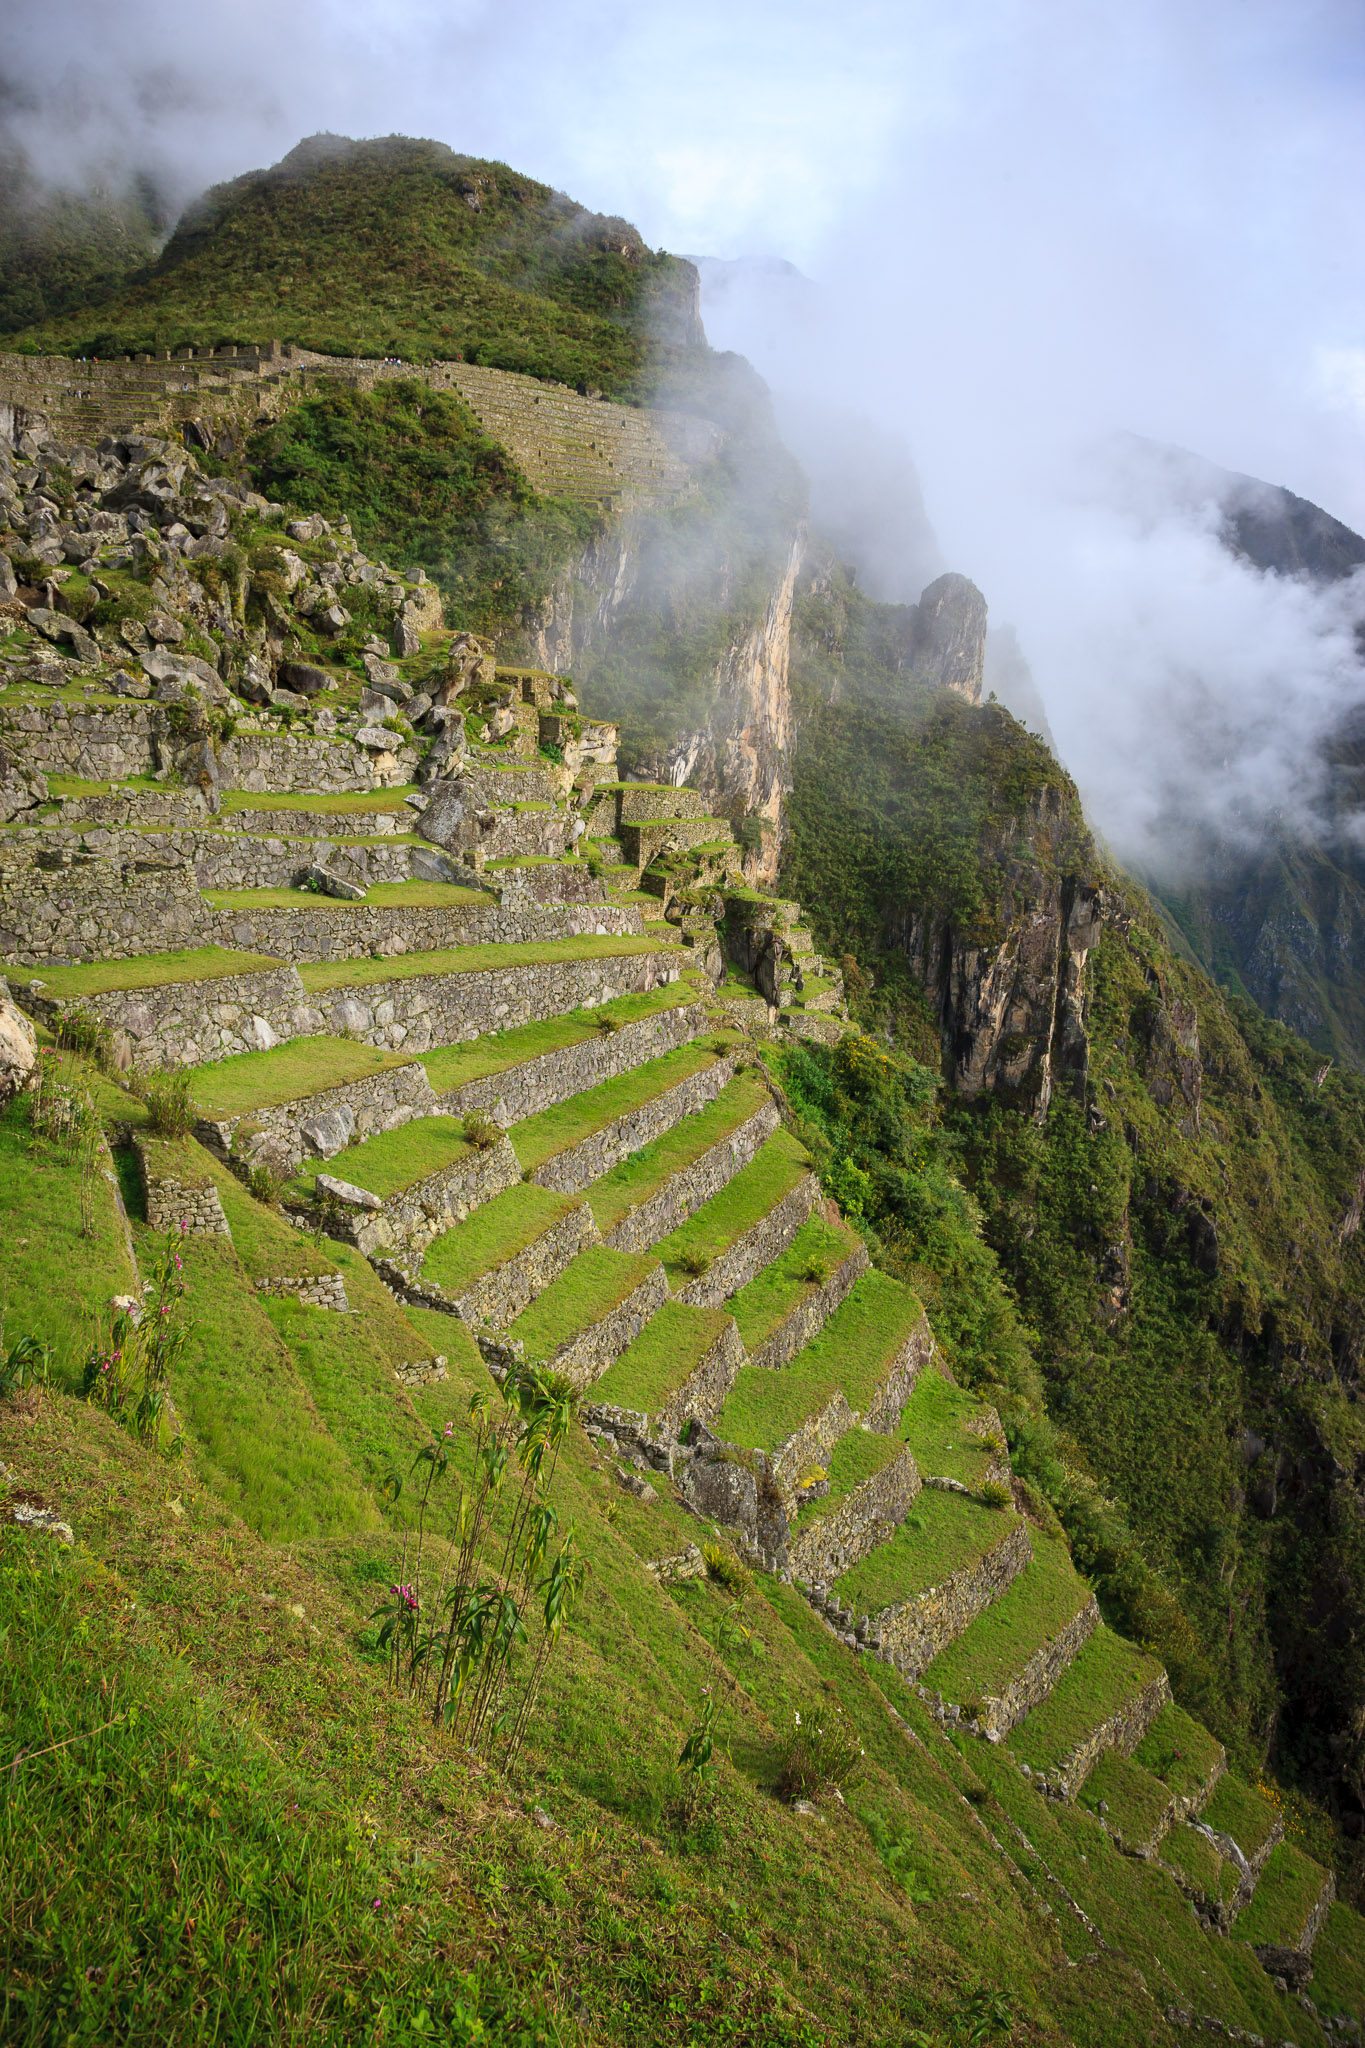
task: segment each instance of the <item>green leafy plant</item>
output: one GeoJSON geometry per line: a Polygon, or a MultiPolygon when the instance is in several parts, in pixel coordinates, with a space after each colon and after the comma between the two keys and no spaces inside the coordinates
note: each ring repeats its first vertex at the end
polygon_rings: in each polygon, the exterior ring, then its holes
{"type": "Polygon", "coordinates": [[[677,1255],[676,1263],[681,1271],[693,1277],[700,1277],[710,1269],[713,1260],[709,1254],[695,1249],[685,1249],[677,1255]]]}
{"type": "Polygon", "coordinates": [[[978,1496],[984,1505],[997,1510],[1003,1510],[1012,1504],[1012,1493],[1008,1486],[998,1481],[988,1480],[980,1487],[978,1496]]]}
{"type": "Polygon", "coordinates": [[[22,1391],[24,1386],[47,1383],[51,1364],[51,1345],[29,1333],[18,1340],[0,1359],[0,1399],[8,1399],[22,1391]]]}
{"type": "Polygon", "coordinates": [[[480,1151],[489,1150],[498,1143],[504,1133],[494,1119],[481,1112],[475,1111],[465,1115],[462,1125],[463,1135],[467,1143],[480,1151]]]}
{"type": "Polygon", "coordinates": [[[752,1577],[731,1550],[717,1543],[703,1545],[702,1554],[708,1578],[723,1587],[737,1600],[742,1601],[752,1589],[752,1577]]]}
{"type": "MultiPolygon", "coordinates": [[[[516,1757],[535,1707],[546,1666],[583,1591],[586,1571],[572,1526],[551,1556],[558,1518],[548,1496],[558,1455],[577,1410],[578,1394],[568,1381],[533,1362],[508,1369],[502,1381],[500,1409],[482,1392],[471,1398],[468,1414],[473,1433],[473,1478],[450,1519],[449,1538],[434,1588],[424,1568],[428,1513],[434,1489],[449,1475],[454,1424],[419,1452],[412,1469],[422,1475],[414,1554],[409,1564],[407,1540],[390,1596],[370,1617],[380,1621],[378,1644],[389,1660],[390,1683],[422,1701],[436,1726],[444,1725],[467,1748],[499,1753],[504,1767],[516,1757]]],[[[397,1498],[403,1483],[392,1475],[387,1491],[397,1498]]]]}
{"type": "Polygon", "coordinates": [[[856,1734],[837,1706],[818,1700],[794,1711],[794,1726],[779,1745],[776,1758],[775,1788],[779,1797],[788,1800],[813,1797],[828,1786],[846,1786],[856,1782],[861,1773],[864,1752],[856,1734]]]}
{"type": "Polygon", "coordinates": [[[868,1810],[860,1816],[888,1873],[913,1905],[931,1903],[934,1895],[915,1867],[914,1858],[919,1851],[909,1834],[896,1831],[874,1810],[868,1810]]]}
{"type": "Polygon", "coordinates": [[[965,2044],[965,2048],[984,2048],[984,2044],[1006,2037],[1011,2033],[1014,2023],[1013,2001],[1006,1993],[982,1986],[962,2000],[952,2015],[952,2035],[954,2040],[965,2044]]]}
{"type": "MultiPolygon", "coordinates": [[[[183,1312],[182,1232],[168,1232],[140,1307],[125,1309],[115,1318],[107,1341],[93,1348],[85,1363],[81,1390],[84,1397],[118,1419],[143,1444],[153,1448],[165,1442],[167,1426],[176,1423],[171,1388],[172,1369],[182,1356],[193,1326],[183,1312]]],[[[168,1446],[173,1454],[180,1448],[180,1433],[175,1427],[168,1446]]]]}
{"type": "Polygon", "coordinates": [[[698,1716],[684,1742],[678,1758],[679,1768],[687,1773],[691,1790],[698,1790],[709,1781],[714,1771],[713,1763],[715,1703],[710,1686],[703,1689],[698,1716]]]}
{"type": "Polygon", "coordinates": [[[188,1070],[152,1071],[143,1077],[140,1084],[140,1091],[148,1113],[148,1128],[158,1137],[172,1139],[187,1136],[193,1127],[193,1111],[188,1070]]]}

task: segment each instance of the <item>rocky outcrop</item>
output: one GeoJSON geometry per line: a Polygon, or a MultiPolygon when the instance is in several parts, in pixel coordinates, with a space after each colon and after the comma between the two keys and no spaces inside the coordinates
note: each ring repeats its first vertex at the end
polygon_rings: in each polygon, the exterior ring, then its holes
{"type": "Polygon", "coordinates": [[[1088,956],[1099,937],[1104,911],[1102,892],[1082,874],[1068,873],[1056,856],[1065,852],[1071,822],[1064,795],[1046,789],[995,851],[1003,878],[995,915],[979,933],[962,932],[947,912],[894,904],[885,913],[886,941],[907,957],[940,1022],[944,1051],[952,1082],[968,1100],[993,1092],[1044,1114],[1058,1083],[1083,1096],[1088,1064],[1085,973],[1088,956]]]}
{"type": "Polygon", "coordinates": [[[36,1034],[32,1023],[18,1008],[11,997],[7,980],[0,976],[0,1104],[7,1102],[26,1086],[36,1063],[36,1034]]]}
{"type": "Polygon", "coordinates": [[[912,612],[908,640],[908,667],[914,679],[954,690],[974,705],[980,702],[985,661],[987,602],[978,588],[963,575],[950,571],[926,587],[912,612]]]}

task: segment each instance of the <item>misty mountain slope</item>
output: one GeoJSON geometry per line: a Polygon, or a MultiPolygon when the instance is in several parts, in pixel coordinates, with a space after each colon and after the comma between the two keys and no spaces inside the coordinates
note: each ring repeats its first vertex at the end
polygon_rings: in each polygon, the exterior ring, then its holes
{"type": "MultiPolygon", "coordinates": [[[[1313,764],[1319,783],[1312,820],[1298,824],[1286,808],[1245,809],[1228,832],[1172,811],[1166,822],[1177,857],[1172,870],[1145,877],[1206,970],[1227,986],[1245,991],[1266,1013],[1287,1023],[1322,1051],[1365,1068],[1365,868],[1359,822],[1365,810],[1365,698],[1337,719],[1317,747],[1313,764]]],[[[1365,564],[1365,539],[1315,505],[1287,490],[1223,470],[1185,453],[1142,445],[1141,460],[1158,495],[1177,505],[1215,508],[1218,538],[1229,552],[1265,575],[1296,580],[1324,591],[1347,584],[1365,564]]],[[[1285,699],[1292,704],[1297,678],[1284,675],[1285,699]]]]}
{"type": "Polygon", "coordinates": [[[624,396],[639,393],[653,337],[685,349],[699,342],[692,267],[648,250],[630,224],[587,213],[568,198],[501,165],[457,155],[443,145],[401,137],[365,142],[320,135],[302,143],[278,164],[213,189],[188,208],[159,259],[137,276],[19,334],[18,345],[58,353],[102,355],[284,339],[331,354],[457,357],[624,396]]]}
{"type": "Polygon", "coordinates": [[[34,176],[21,150],[0,143],[0,335],[4,337],[122,287],[130,276],[152,261],[168,224],[158,194],[149,181],[134,179],[125,191],[106,187],[69,191],[46,187],[34,176]]]}
{"type": "Polygon", "coordinates": [[[889,1129],[849,1154],[870,1180],[867,1209],[891,1262],[922,1290],[959,1374],[1001,1408],[1016,1458],[1048,1491],[1117,1625],[1157,1647],[1182,1698],[1234,1745],[1270,1746],[1278,1768],[1316,1791],[1354,1831],[1365,1808],[1365,1754],[1358,1731],[1365,1672],[1357,1646],[1365,1632],[1365,1428],[1358,1399],[1365,1348],[1365,1254],[1355,1222],[1365,1155],[1365,1083],[1337,1069],[1318,1085],[1319,1056],[1174,955],[1142,894],[1096,854],[1073,785],[1046,748],[1002,709],[907,685],[876,665],[875,647],[896,623],[849,586],[798,592],[791,663],[798,727],[786,887],[808,904],[818,945],[855,958],[866,1024],[942,1070],[947,1084],[932,1139],[906,1161],[889,1129]],[[984,1279],[971,1314],[947,1306],[960,1279],[933,1248],[933,1224],[958,1181],[969,1190],[1014,1308],[992,1307],[984,1279]],[[1115,1505],[1117,1527],[1094,1527],[1094,1488],[1115,1505]],[[1040,1387],[1052,1436],[1029,1418],[1040,1387]]]}

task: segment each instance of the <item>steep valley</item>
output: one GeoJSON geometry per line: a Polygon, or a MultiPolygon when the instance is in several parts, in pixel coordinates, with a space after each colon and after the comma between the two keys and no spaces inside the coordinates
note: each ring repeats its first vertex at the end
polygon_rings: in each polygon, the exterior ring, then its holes
{"type": "Polygon", "coordinates": [[[1360,1418],[1365,1081],[1205,975],[1139,886],[1097,851],[1069,776],[982,687],[986,599],[960,574],[937,578],[915,606],[874,605],[807,527],[803,485],[752,371],[705,349],[688,266],[510,171],[418,144],[315,141],[193,208],[156,260],[68,294],[0,360],[0,1133],[4,1323],[0,1362],[0,1888],[6,2041],[88,2041],[1160,2043],[1202,2034],[1312,2048],[1365,2020],[1365,1441],[1360,1418]],[[410,230],[378,282],[365,268],[392,218],[410,230]]]}

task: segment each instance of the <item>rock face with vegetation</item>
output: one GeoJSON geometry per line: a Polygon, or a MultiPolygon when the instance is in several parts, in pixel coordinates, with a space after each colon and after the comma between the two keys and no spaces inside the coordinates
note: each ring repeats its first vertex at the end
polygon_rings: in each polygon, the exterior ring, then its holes
{"type": "MultiPolygon", "coordinates": [[[[0,454],[0,868],[4,1333],[0,1361],[0,1698],[13,1747],[0,1774],[0,2030],[7,2039],[195,2037],[210,1996],[246,2039],[495,2041],[1168,2043],[1195,2029],[1315,2048],[1365,2011],[1360,1882],[1358,1375],[1364,1097],[1359,1084],[1175,957],[1142,894],[1099,858],[1052,755],[979,694],[984,600],[951,576],[910,607],[873,606],[801,528],[801,486],[743,366],[701,360],[684,293],[661,354],[629,357],[703,433],[683,491],[608,514],[536,487],[471,399],[415,379],[294,391],[234,439],[113,431],[76,443],[29,417],[0,454]]],[[[619,223],[575,224],[542,187],[417,145],[318,145],[210,200],[109,317],[169,306],[206,322],[251,258],[307,223],[299,192],[361,229],[400,181],[466,263],[519,280],[466,299],[465,345],[506,343],[504,288],[638,337],[639,291],[678,283],[619,223]]],[[[396,314],[397,354],[432,347],[428,285],[407,270],[396,314]]],[[[340,312],[373,318],[357,276],[340,312]]]]}

